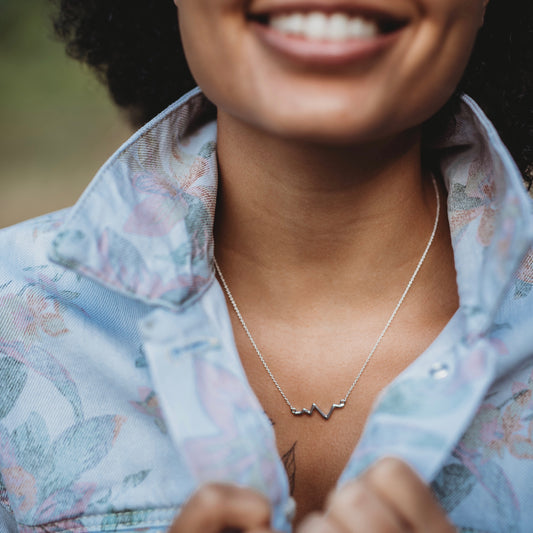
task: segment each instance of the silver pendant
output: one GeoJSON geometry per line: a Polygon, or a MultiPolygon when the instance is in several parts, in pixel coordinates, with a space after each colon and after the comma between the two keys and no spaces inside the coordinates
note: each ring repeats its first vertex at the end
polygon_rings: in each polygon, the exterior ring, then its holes
{"type": "Polygon", "coordinates": [[[338,404],[333,404],[330,409],[326,415],[314,402],[310,409],[303,408],[302,410],[297,410],[295,407],[291,408],[291,413],[296,416],[306,415],[311,416],[315,410],[326,420],[330,418],[334,410],[343,408],[345,405],[345,400],[341,400],[338,404]]]}

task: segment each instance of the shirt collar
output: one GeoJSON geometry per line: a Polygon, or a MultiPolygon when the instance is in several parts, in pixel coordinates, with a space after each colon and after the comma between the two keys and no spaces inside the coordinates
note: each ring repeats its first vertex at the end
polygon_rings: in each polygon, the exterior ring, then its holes
{"type": "MultiPolygon", "coordinates": [[[[51,260],[75,270],[114,290],[147,302],[174,308],[183,306],[197,299],[213,280],[212,264],[213,244],[212,230],[215,210],[217,177],[215,109],[196,88],[174,104],[145,126],[120,148],[103,167],[73,209],[53,242],[50,252],[51,260]]],[[[529,200],[518,170],[492,125],[471,98],[464,97],[454,128],[436,146],[443,176],[449,191],[448,212],[455,257],[460,300],[477,332],[485,327],[533,239],[529,200]]]]}
{"type": "Polygon", "coordinates": [[[465,95],[453,128],[436,146],[440,162],[440,168],[448,190],[448,215],[454,253],[460,304],[469,323],[469,331],[474,335],[484,332],[492,324],[500,303],[514,279],[514,275],[533,241],[533,228],[531,212],[531,201],[526,191],[519,171],[492,124],[473,100],[465,95]]]}
{"type": "Polygon", "coordinates": [[[51,260],[70,268],[114,290],[149,303],[156,303],[173,308],[184,305],[200,296],[213,279],[212,267],[213,246],[212,229],[216,202],[217,168],[215,149],[216,137],[215,109],[197,89],[182,98],[142,128],[116,152],[102,168],[74,207],[52,244],[49,256],[51,260]]]}

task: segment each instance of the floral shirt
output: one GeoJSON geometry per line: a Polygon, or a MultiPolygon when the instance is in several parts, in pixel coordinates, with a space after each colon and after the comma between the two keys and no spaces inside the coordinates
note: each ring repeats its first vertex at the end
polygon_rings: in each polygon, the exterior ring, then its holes
{"type": "MultiPolygon", "coordinates": [[[[224,295],[213,274],[213,227],[217,181],[215,113],[199,90],[191,92],[139,131],[108,161],[73,208],[0,230],[0,532],[164,531],[187,498],[200,484],[212,480],[232,481],[262,491],[273,503],[273,527],[290,533],[292,510],[288,477],[276,448],[273,428],[248,383],[236,349],[224,295]]],[[[464,532],[532,532],[533,513],[533,255],[529,250],[533,241],[531,204],[515,165],[488,120],[471,100],[465,97],[455,128],[435,148],[448,190],[448,212],[456,265],[460,308],[432,345],[382,392],[338,484],[348,481],[381,456],[392,455],[405,459],[428,482],[458,528],[464,532]]]]}

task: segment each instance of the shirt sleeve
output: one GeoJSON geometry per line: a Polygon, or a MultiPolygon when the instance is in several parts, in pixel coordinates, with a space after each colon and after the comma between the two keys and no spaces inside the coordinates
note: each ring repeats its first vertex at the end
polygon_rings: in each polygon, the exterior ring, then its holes
{"type": "Polygon", "coordinates": [[[3,483],[2,477],[0,473],[0,533],[17,533],[18,531],[17,525],[13,514],[8,507],[7,492],[3,483]]]}

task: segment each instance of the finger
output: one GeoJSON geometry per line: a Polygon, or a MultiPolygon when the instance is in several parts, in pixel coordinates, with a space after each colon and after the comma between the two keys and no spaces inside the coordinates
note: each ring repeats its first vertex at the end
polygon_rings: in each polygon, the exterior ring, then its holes
{"type": "Polygon", "coordinates": [[[220,533],[282,533],[280,532],[271,530],[270,528],[266,529],[266,528],[261,527],[259,528],[249,529],[245,532],[241,529],[232,528],[226,529],[225,529],[220,533]]]}
{"type": "Polygon", "coordinates": [[[245,530],[232,528],[230,529],[225,529],[220,533],[279,533],[281,532],[274,531],[269,528],[269,529],[262,528],[249,530],[243,531],[245,530]]]}
{"type": "Polygon", "coordinates": [[[397,514],[366,484],[360,481],[356,481],[347,485],[331,496],[327,510],[327,515],[330,520],[338,525],[340,529],[351,533],[365,532],[379,533],[383,532],[390,533],[399,533],[411,531],[399,518],[397,514]]]}
{"type": "Polygon", "coordinates": [[[449,521],[444,511],[434,496],[431,490],[407,464],[397,459],[391,458],[386,458],[377,463],[361,476],[360,480],[368,486],[398,516],[399,521],[408,525],[414,532],[435,533],[452,533],[456,530],[449,521]]]}
{"type": "Polygon", "coordinates": [[[305,518],[297,529],[295,533],[348,533],[345,529],[339,529],[338,525],[330,521],[328,517],[319,513],[312,513],[305,518]]]}
{"type": "Polygon", "coordinates": [[[270,505],[267,499],[255,491],[230,485],[216,484],[210,484],[199,489],[184,506],[172,525],[169,533],[220,533],[225,530],[250,531],[257,529],[269,529],[270,519],[270,505]]]}

